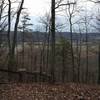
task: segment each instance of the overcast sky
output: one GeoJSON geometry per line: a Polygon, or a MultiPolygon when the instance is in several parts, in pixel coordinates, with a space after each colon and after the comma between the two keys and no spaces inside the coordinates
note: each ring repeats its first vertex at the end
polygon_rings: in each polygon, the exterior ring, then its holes
{"type": "MultiPolygon", "coordinates": [[[[28,8],[29,13],[33,16],[36,15],[34,16],[38,15],[42,15],[41,14],[43,15],[46,11],[49,11],[50,7],[50,1],[52,0],[25,0],[24,6],[27,8],[28,8]]],[[[88,6],[88,8],[92,6],[93,3],[90,3],[90,1],[87,5],[87,8],[88,6]]],[[[85,4],[83,4],[83,2],[85,0],[80,0],[82,3],[80,3],[85,6],[86,6],[85,4]]],[[[79,0],[78,0],[78,1],[79,1],[79,0]]]]}
{"type": "MultiPolygon", "coordinates": [[[[25,0],[24,7],[28,8],[28,11],[31,17],[31,19],[32,23],[37,24],[39,23],[37,23],[39,19],[38,20],[39,16],[43,15],[42,16],[47,12],[50,11],[51,2],[50,4],[51,0],[25,0]]],[[[79,0],[81,6],[87,7],[87,9],[92,9],[90,12],[92,11],[93,13],[94,7],[94,3],[87,2],[89,3],[84,2],[84,0],[79,0]]],[[[63,19],[62,19],[63,21],[65,20],[63,19]]]]}
{"type": "Polygon", "coordinates": [[[28,8],[28,10],[31,15],[32,16],[41,15],[42,13],[42,15],[47,11],[49,11],[50,7],[50,0],[25,0],[25,2],[24,6],[28,8]]]}

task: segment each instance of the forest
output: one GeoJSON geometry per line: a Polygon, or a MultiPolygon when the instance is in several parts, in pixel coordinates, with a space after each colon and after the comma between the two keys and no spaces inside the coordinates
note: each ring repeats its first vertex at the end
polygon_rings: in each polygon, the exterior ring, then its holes
{"type": "MultiPolygon", "coordinates": [[[[28,8],[25,7],[25,2],[28,0],[0,0],[0,96],[1,100],[99,100],[100,98],[100,39],[100,0],[48,0],[51,2],[47,4],[49,7],[43,11],[41,16],[37,14],[37,23],[32,21],[33,20],[28,8]]],[[[33,0],[33,4],[35,1],[33,0]]],[[[39,9],[39,5],[38,6],[39,9]]]]}

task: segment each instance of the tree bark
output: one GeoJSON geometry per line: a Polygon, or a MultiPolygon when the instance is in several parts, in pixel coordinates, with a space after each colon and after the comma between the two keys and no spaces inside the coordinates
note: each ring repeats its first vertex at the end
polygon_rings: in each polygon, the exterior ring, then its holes
{"type": "Polygon", "coordinates": [[[100,84],[100,45],[99,43],[98,52],[98,84],[100,84]]]}
{"type": "Polygon", "coordinates": [[[17,29],[19,22],[21,12],[23,8],[22,9],[24,2],[24,0],[22,0],[18,11],[17,14],[15,25],[14,29],[14,33],[12,46],[12,59],[14,59],[15,48],[17,40],[17,29]]]}
{"type": "Polygon", "coordinates": [[[51,73],[52,79],[52,83],[54,83],[55,79],[55,74],[54,76],[55,72],[55,0],[52,0],[51,5],[51,73]]]}

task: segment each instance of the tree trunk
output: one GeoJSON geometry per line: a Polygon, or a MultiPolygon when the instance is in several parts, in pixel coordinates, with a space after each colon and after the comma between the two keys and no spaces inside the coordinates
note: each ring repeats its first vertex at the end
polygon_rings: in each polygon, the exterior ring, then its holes
{"type": "Polygon", "coordinates": [[[81,61],[81,48],[82,50],[81,45],[82,45],[81,42],[81,36],[82,38],[81,33],[80,31],[80,38],[79,42],[80,42],[78,46],[79,50],[78,55],[78,82],[80,82],[80,72],[81,68],[80,70],[81,65],[80,67],[81,61]]]}
{"type": "Polygon", "coordinates": [[[66,60],[65,55],[65,47],[64,46],[66,45],[63,45],[62,52],[62,80],[63,84],[65,81],[65,71],[66,73],[65,69],[66,71],[65,66],[65,58],[66,60]]]}
{"type": "Polygon", "coordinates": [[[75,71],[74,58],[73,45],[73,40],[72,27],[72,21],[71,17],[72,17],[71,15],[69,20],[70,24],[70,32],[71,36],[70,34],[71,44],[71,51],[72,63],[72,70],[73,74],[72,72],[73,78],[72,80],[74,83],[75,79],[75,73],[74,69],[75,71]]]}
{"type": "Polygon", "coordinates": [[[86,82],[87,84],[89,79],[88,78],[88,71],[89,73],[88,69],[89,71],[88,64],[88,37],[87,28],[87,24],[86,27],[86,82]]]}
{"type": "Polygon", "coordinates": [[[100,45],[99,43],[98,54],[98,84],[100,84],[100,45]]]}
{"type": "Polygon", "coordinates": [[[55,72],[55,0],[52,0],[51,5],[52,5],[51,12],[51,72],[52,80],[51,80],[53,84],[55,80],[55,74],[54,76],[55,72]]]}
{"type": "Polygon", "coordinates": [[[12,46],[12,52],[11,50],[12,59],[15,59],[14,55],[15,51],[15,49],[17,38],[17,29],[20,17],[21,12],[23,8],[22,9],[24,2],[24,0],[22,0],[18,11],[17,14],[15,25],[14,29],[14,33],[12,46]]]}

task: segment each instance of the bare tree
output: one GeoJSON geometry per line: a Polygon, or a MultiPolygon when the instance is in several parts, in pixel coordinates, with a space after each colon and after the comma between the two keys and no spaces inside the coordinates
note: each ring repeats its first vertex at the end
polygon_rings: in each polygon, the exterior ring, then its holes
{"type": "Polygon", "coordinates": [[[56,81],[55,80],[55,74],[54,76],[55,68],[55,0],[52,0],[51,3],[51,68],[52,82],[56,81]]]}
{"type": "Polygon", "coordinates": [[[3,28],[5,20],[3,20],[4,7],[5,2],[3,1],[5,0],[1,0],[0,3],[0,46],[1,48],[2,40],[2,31],[4,30],[4,26],[3,28]]]}
{"type": "MultiPolygon", "coordinates": [[[[43,45],[44,48],[43,49],[43,53],[44,51],[45,46],[46,47],[47,47],[46,53],[47,51],[46,58],[47,58],[46,61],[46,69],[48,69],[49,57],[49,51],[50,47],[49,49],[50,45],[49,47],[50,43],[49,45],[50,35],[50,26],[51,28],[50,23],[50,18],[51,20],[50,15],[49,13],[45,13],[45,14],[42,18],[41,16],[39,22],[44,26],[45,34],[44,38],[45,38],[43,45]]],[[[43,64],[43,66],[44,66],[44,65],[43,64]]]]}
{"type": "Polygon", "coordinates": [[[42,17],[40,17],[39,22],[40,23],[44,26],[44,29],[46,33],[49,31],[50,23],[50,18],[51,20],[50,15],[50,14],[46,12],[44,16],[42,17]]]}
{"type": "MultiPolygon", "coordinates": [[[[55,0],[52,0],[51,5],[52,3],[51,12],[51,39],[52,51],[51,64],[51,72],[53,76],[53,80],[54,78],[54,72],[55,68],[54,70],[55,66],[54,68],[55,64],[55,9],[59,9],[57,8],[64,6],[68,6],[69,8],[67,9],[69,9],[70,17],[73,17],[72,16],[74,8],[75,3],[76,5],[76,1],[74,2],[70,2],[68,1],[67,3],[63,3],[64,0],[58,0],[56,3],[55,0]],[[70,7],[73,6],[73,9],[71,13],[71,8],[70,7]]],[[[70,18],[69,23],[70,21],[70,30],[72,34],[72,25],[71,18],[70,18]]],[[[74,66],[74,59],[72,56],[73,59],[72,62],[74,66]]],[[[73,52],[72,55],[73,57],[73,52]]],[[[72,39],[72,36],[71,37],[72,39]]],[[[71,45],[71,47],[72,47],[72,46],[71,45]]],[[[73,51],[73,50],[72,49],[72,51],[73,51]]],[[[74,69],[74,68],[73,67],[73,69],[74,69]]],[[[74,71],[73,70],[73,72],[74,72],[74,71]]],[[[74,76],[74,75],[73,74],[73,76],[74,76]]],[[[74,81],[74,78],[73,79],[74,81]]]]}
{"type": "Polygon", "coordinates": [[[63,6],[72,5],[76,4],[76,0],[75,2],[68,0],[65,4],[64,0],[56,0],[58,1],[54,4],[56,4],[55,9],[57,9],[63,6]],[[69,3],[69,1],[70,1],[70,2],[69,3]]]}
{"type": "Polygon", "coordinates": [[[1,0],[0,3],[0,34],[3,30],[4,31],[7,26],[8,25],[6,21],[8,13],[7,15],[5,12],[6,7],[7,9],[8,4],[5,3],[5,0],[1,0]]]}
{"type": "Polygon", "coordinates": [[[100,84],[100,45],[99,43],[98,52],[98,84],[100,84]]]}
{"type": "MultiPolygon", "coordinates": [[[[97,24],[92,26],[95,28],[99,33],[100,31],[100,11],[98,9],[98,15],[96,17],[96,22],[95,23],[97,24]]],[[[100,84],[100,42],[98,45],[98,84],[100,84]]]]}
{"type": "Polygon", "coordinates": [[[17,30],[18,26],[21,13],[21,12],[23,8],[24,0],[21,0],[17,13],[15,24],[14,29],[14,33],[12,45],[11,54],[11,58],[14,59],[15,48],[17,39],[17,30]]]}
{"type": "Polygon", "coordinates": [[[72,60],[72,64],[73,78],[73,83],[75,80],[75,64],[74,57],[73,44],[73,24],[72,19],[74,15],[76,8],[75,10],[76,5],[76,1],[73,2],[73,3],[70,1],[68,1],[68,5],[65,7],[67,7],[66,12],[68,17],[69,25],[70,34],[71,46],[71,52],[72,60]]]}
{"type": "Polygon", "coordinates": [[[95,3],[100,3],[100,0],[88,0],[95,3]]]}
{"type": "MultiPolygon", "coordinates": [[[[44,36],[45,34],[43,44],[43,49],[42,52],[43,50],[44,54],[42,54],[43,58],[43,66],[45,66],[45,61],[44,63],[45,59],[44,61],[45,57],[45,55],[44,57],[45,53],[46,52],[44,52],[45,48],[47,48],[46,51],[47,52],[46,56],[47,56],[46,62],[46,66],[45,70],[47,68],[48,71],[49,58],[49,54],[50,48],[49,49],[50,45],[49,47],[50,43],[49,45],[50,41],[49,43],[50,39],[50,34],[51,36],[50,32],[51,24],[50,26],[50,21],[51,19],[49,14],[47,13],[42,17],[40,17],[39,23],[41,23],[44,27],[45,32],[44,36]]],[[[63,28],[65,26],[63,24],[56,22],[55,25],[55,31],[59,31],[58,30],[63,28]]],[[[56,19],[55,18],[55,20],[56,20],[56,19]]]]}
{"type": "MultiPolygon", "coordinates": [[[[9,61],[7,62],[10,62],[11,58],[10,55],[11,57],[11,47],[10,38],[11,26],[11,2],[12,1],[8,0],[8,32],[7,36],[8,40],[9,54],[9,61]]],[[[12,70],[9,68],[10,64],[10,63],[8,63],[8,70],[12,70]]]]}
{"type": "MultiPolygon", "coordinates": [[[[19,25],[18,30],[19,28],[22,33],[22,37],[21,35],[22,41],[22,50],[23,48],[22,53],[22,58],[23,62],[22,67],[24,68],[25,67],[24,64],[24,54],[25,54],[24,50],[25,46],[24,47],[25,38],[27,41],[28,37],[28,36],[24,34],[28,34],[27,33],[30,32],[31,29],[30,28],[33,24],[30,23],[30,19],[31,20],[28,13],[25,11],[23,11],[21,15],[22,15],[21,20],[21,25],[19,25]],[[26,36],[27,36],[27,37],[26,38],[26,36]]],[[[30,47],[31,45],[31,50],[32,50],[32,42],[31,44],[30,47]]],[[[33,42],[31,40],[29,41],[33,42]]],[[[30,34],[31,33],[29,33],[29,34],[30,34]]],[[[31,58],[31,60],[32,60],[32,59],[31,58]]],[[[32,66],[32,65],[31,64],[31,66],[32,66]]],[[[31,51],[31,52],[32,52],[32,51],[31,51]]]]}
{"type": "MultiPolygon", "coordinates": [[[[6,5],[5,0],[1,0],[0,3],[0,58],[5,54],[7,45],[6,46],[7,42],[5,38],[4,40],[4,32],[6,29],[8,25],[7,20],[8,17],[7,16],[6,12],[5,12],[7,8],[7,3],[6,5]],[[3,52],[4,52],[4,53],[3,54],[3,52]]],[[[3,59],[3,58],[2,57],[2,59],[3,59]]],[[[3,62],[2,63],[3,65],[3,62]]]]}
{"type": "Polygon", "coordinates": [[[81,71],[81,60],[82,46],[82,29],[80,23],[81,25],[80,21],[79,23],[77,23],[79,30],[78,28],[79,33],[78,33],[77,46],[77,69],[78,67],[77,74],[77,78],[78,80],[76,81],[80,82],[81,76],[80,78],[81,74],[80,75],[81,71]]]}
{"type": "Polygon", "coordinates": [[[88,80],[88,70],[89,72],[88,63],[88,27],[87,23],[88,25],[87,20],[87,15],[84,19],[85,23],[86,35],[86,83],[88,80]]]}
{"type": "Polygon", "coordinates": [[[88,67],[89,59],[89,49],[88,40],[89,36],[88,38],[89,26],[92,18],[91,14],[90,16],[87,15],[87,11],[85,11],[85,16],[83,16],[82,21],[83,19],[85,34],[86,32],[86,41],[85,39],[86,45],[86,82],[88,82],[89,74],[89,65],[88,67]]]}

